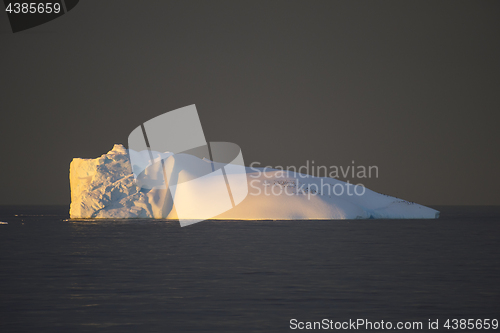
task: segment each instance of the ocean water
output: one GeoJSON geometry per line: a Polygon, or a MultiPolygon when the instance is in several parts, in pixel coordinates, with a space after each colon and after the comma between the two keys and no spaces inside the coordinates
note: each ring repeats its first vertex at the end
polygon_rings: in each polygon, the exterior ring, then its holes
{"type": "Polygon", "coordinates": [[[0,332],[292,332],[290,319],[303,322],[327,319],[337,322],[362,319],[374,322],[422,322],[426,332],[429,319],[439,320],[440,331],[446,319],[500,319],[500,207],[434,207],[442,212],[439,220],[282,221],[240,222],[207,221],[183,228],[176,222],[145,220],[68,222],[68,207],[4,206],[0,208],[0,220],[10,224],[0,226],[0,332]]]}

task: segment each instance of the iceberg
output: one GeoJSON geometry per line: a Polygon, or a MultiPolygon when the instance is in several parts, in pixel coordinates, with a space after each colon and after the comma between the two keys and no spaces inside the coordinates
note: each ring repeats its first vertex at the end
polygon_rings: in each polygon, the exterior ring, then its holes
{"type": "MultiPolygon", "coordinates": [[[[157,154],[163,172],[173,173],[179,171],[175,179],[177,184],[160,187],[144,188],[134,176],[130,156],[142,153],[127,149],[122,144],[115,144],[111,151],[95,159],[74,158],[70,165],[70,182],[71,194],[70,215],[71,219],[127,219],[132,218],[179,219],[177,211],[182,209],[183,219],[204,220],[202,209],[210,209],[194,199],[202,193],[205,197],[213,191],[216,198],[223,197],[223,192],[229,189],[235,199],[238,194],[242,200],[238,204],[227,207],[212,207],[219,205],[228,205],[224,202],[212,201],[209,205],[213,210],[224,212],[210,218],[218,220],[326,220],[349,219],[432,219],[440,217],[438,211],[418,204],[375,192],[365,188],[357,188],[353,185],[333,178],[312,176],[284,170],[251,167],[233,168],[228,164],[224,166],[226,179],[232,188],[216,188],[216,172],[206,172],[220,169],[221,165],[206,158],[166,152],[157,154]],[[198,182],[196,187],[189,187],[189,181],[194,179],[198,182]],[[171,191],[181,185],[185,185],[183,190],[171,191]]],[[[149,166],[143,166],[147,172],[149,166]]],[[[173,177],[165,177],[172,181],[173,177]]]]}

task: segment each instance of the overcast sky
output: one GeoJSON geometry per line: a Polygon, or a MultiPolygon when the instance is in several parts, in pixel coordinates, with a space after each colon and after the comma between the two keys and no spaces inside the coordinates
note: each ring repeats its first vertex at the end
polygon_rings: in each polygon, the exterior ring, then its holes
{"type": "Polygon", "coordinates": [[[0,95],[2,156],[0,186],[0,204],[69,204],[69,164],[73,157],[94,158],[109,151],[115,142],[126,144],[129,132],[145,121],[165,112],[196,103],[207,141],[228,141],[240,144],[246,164],[257,161],[263,166],[302,166],[308,160],[324,166],[375,165],[380,169],[377,179],[352,179],[376,191],[428,205],[451,204],[500,204],[499,147],[500,75],[500,1],[123,1],[97,1],[83,0],[67,14],[46,24],[15,34],[11,32],[5,11],[0,13],[0,95]]]}

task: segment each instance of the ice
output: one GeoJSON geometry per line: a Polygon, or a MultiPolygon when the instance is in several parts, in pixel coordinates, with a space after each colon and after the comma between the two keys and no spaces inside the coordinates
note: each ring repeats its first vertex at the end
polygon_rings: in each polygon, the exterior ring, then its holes
{"type": "Polygon", "coordinates": [[[144,153],[126,149],[122,144],[116,144],[111,151],[95,159],[74,158],[70,165],[71,204],[70,209],[70,218],[108,218],[112,219],[137,218],[178,219],[177,208],[182,214],[182,218],[188,220],[206,219],[207,213],[221,211],[226,212],[210,218],[229,220],[280,220],[349,219],[431,219],[439,217],[438,211],[421,205],[378,193],[365,188],[362,195],[354,194],[354,186],[336,179],[309,176],[302,174],[267,168],[265,174],[262,168],[233,168],[229,165],[225,165],[225,176],[219,172],[212,172],[212,163],[218,171],[222,166],[208,160],[186,155],[176,155],[167,152],[155,154],[157,164],[140,166],[146,174],[156,173],[162,182],[164,174],[173,184],[169,184],[171,191],[165,186],[143,186],[140,179],[135,179],[131,169],[130,156],[139,156],[144,153]],[[217,177],[224,177],[231,183],[231,192],[235,198],[245,198],[234,207],[229,199],[203,202],[200,198],[207,198],[213,194],[213,198],[225,198],[226,187],[221,187],[217,177]],[[170,176],[176,171],[176,177],[170,176]]]}

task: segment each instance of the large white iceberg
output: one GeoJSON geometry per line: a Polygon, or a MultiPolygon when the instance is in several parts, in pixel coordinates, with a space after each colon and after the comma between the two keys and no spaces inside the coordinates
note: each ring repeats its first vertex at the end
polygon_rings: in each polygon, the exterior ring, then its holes
{"type": "MultiPolygon", "coordinates": [[[[235,207],[211,218],[226,220],[305,220],[328,219],[431,219],[439,217],[438,211],[421,205],[371,191],[365,188],[355,190],[353,185],[332,178],[314,177],[282,170],[247,167],[243,169],[246,174],[247,182],[241,192],[249,191],[247,197],[235,207]]],[[[116,144],[107,154],[95,159],[74,158],[70,165],[71,204],[70,209],[70,218],[108,218],[112,219],[133,218],[178,219],[175,206],[183,206],[183,218],[200,219],[198,207],[194,207],[189,192],[177,193],[174,204],[167,189],[156,188],[145,189],[138,186],[131,168],[129,152],[124,146],[116,144]],[[186,212],[186,207],[193,209],[186,212]]],[[[211,161],[193,157],[189,159],[190,170],[201,169],[211,161]]],[[[180,163],[175,154],[163,153],[161,157],[166,165],[180,163]]],[[[211,177],[207,176],[202,178],[207,190],[211,189],[211,177]]],[[[232,192],[238,192],[238,188],[232,187],[232,192]]]]}

